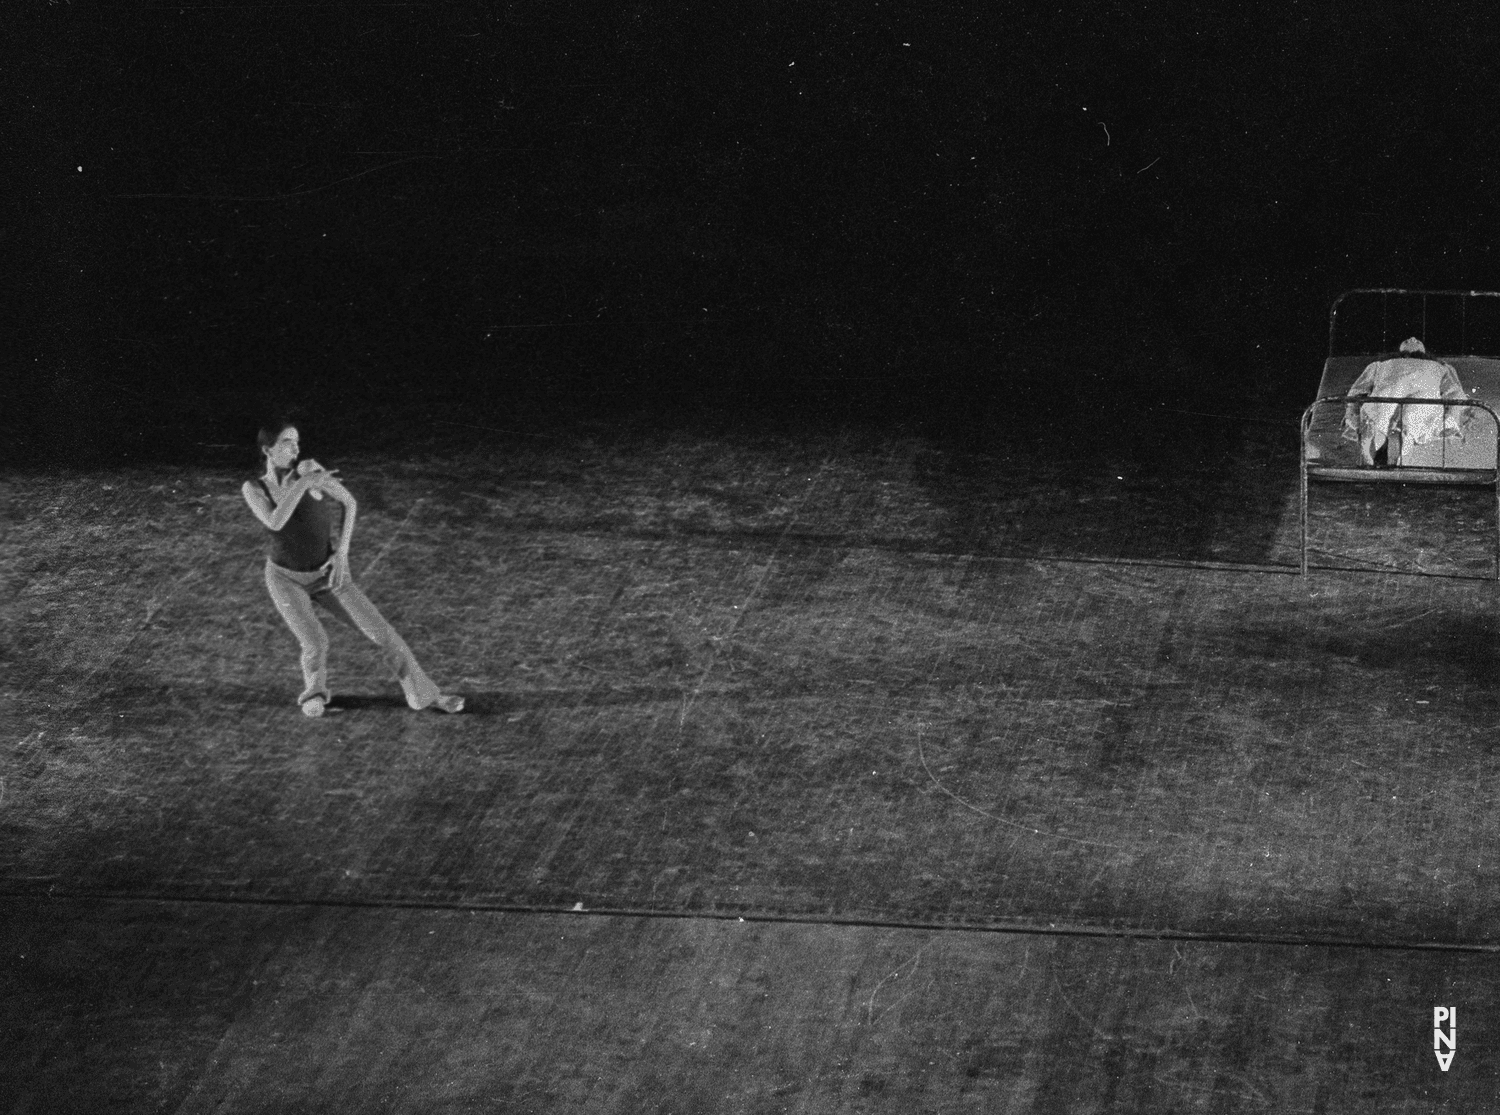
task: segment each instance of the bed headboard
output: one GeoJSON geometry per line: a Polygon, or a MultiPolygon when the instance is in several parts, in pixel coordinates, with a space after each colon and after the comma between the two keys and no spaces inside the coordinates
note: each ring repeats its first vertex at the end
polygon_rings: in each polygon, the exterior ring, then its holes
{"type": "Polygon", "coordinates": [[[1419,337],[1436,353],[1459,353],[1500,357],[1500,291],[1450,291],[1373,288],[1347,291],[1334,300],[1329,315],[1329,357],[1393,352],[1406,337],[1419,337]]]}

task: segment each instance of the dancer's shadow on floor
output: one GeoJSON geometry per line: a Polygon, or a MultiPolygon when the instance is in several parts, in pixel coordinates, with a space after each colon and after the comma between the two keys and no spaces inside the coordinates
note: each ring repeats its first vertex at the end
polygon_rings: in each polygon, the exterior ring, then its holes
{"type": "MultiPolygon", "coordinates": [[[[329,712],[384,711],[411,712],[403,696],[399,694],[334,694],[328,704],[329,712]]],[[[506,699],[499,693],[475,693],[466,691],[460,694],[464,700],[464,708],[458,715],[491,715],[507,710],[506,699]]],[[[440,710],[431,708],[420,711],[424,714],[438,714],[440,710]]]]}
{"type": "MultiPolygon", "coordinates": [[[[569,688],[541,691],[510,692],[458,690],[466,703],[461,715],[492,715],[543,710],[570,710],[608,706],[647,705],[680,701],[686,696],[681,685],[569,688]]],[[[327,705],[330,713],[381,710],[410,712],[400,693],[375,694],[335,694],[327,705]]],[[[806,692],[804,686],[796,689],[798,696],[806,692]]],[[[438,710],[423,710],[434,713],[438,710]]]]}

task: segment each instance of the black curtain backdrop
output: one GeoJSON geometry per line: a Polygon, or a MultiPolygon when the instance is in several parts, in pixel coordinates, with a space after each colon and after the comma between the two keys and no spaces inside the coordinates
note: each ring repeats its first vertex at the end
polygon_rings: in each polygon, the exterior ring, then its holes
{"type": "Polygon", "coordinates": [[[1350,285],[1494,288],[1496,15],[1487,7],[1403,21],[1381,7],[1286,4],[1213,12],[1187,4],[1050,7],[967,3],[806,5],[766,1],[736,5],[504,3],[95,5],[30,3],[15,19],[18,65],[9,68],[22,185],[4,209],[17,386],[5,415],[7,447],[35,457],[126,456],[244,439],[255,414],[295,402],[359,432],[398,416],[464,415],[473,424],[720,411],[768,422],[912,422],[981,438],[1020,406],[1061,391],[1107,414],[1138,395],[1237,399],[1252,385],[1301,403],[1315,385],[1329,300],[1350,285]]]}

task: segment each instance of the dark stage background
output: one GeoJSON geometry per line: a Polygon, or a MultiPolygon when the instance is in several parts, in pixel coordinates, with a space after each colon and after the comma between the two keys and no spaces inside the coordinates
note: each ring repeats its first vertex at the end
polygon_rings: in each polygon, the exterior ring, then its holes
{"type": "Polygon", "coordinates": [[[1495,288],[1495,9],[1398,19],[1382,6],[1282,4],[1227,10],[1187,4],[753,3],[730,5],[510,3],[100,5],[32,2],[10,16],[19,63],[7,68],[22,172],[4,216],[15,383],[4,417],[7,449],[35,461],[211,456],[248,441],[265,410],[302,406],[309,447],[637,418],[805,425],[902,425],[981,451],[1007,428],[1045,423],[1078,439],[1167,399],[1291,417],[1312,397],[1331,296],[1354,285],[1495,288]]]}

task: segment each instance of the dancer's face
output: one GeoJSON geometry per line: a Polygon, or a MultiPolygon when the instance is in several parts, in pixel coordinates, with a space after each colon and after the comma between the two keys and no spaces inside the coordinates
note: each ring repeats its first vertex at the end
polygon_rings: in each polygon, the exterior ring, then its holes
{"type": "Polygon", "coordinates": [[[299,437],[297,429],[289,426],[281,431],[276,442],[266,450],[266,455],[272,467],[279,470],[289,470],[297,459],[299,451],[299,437]]]}

